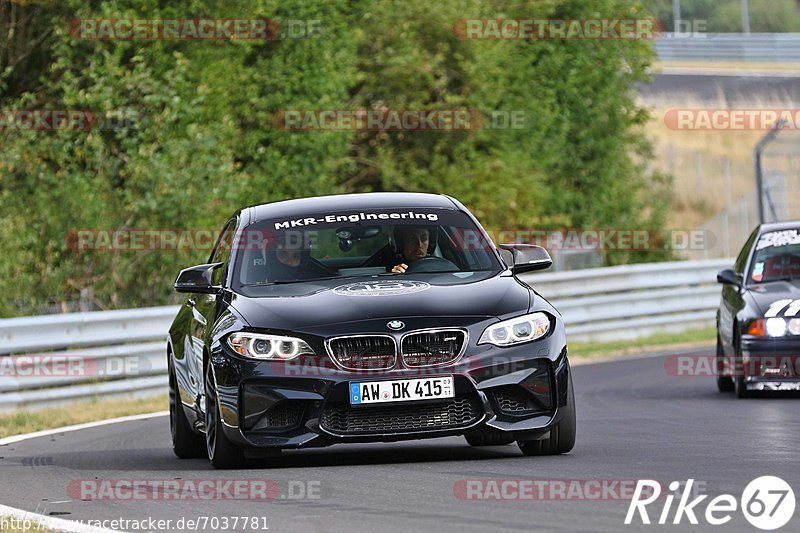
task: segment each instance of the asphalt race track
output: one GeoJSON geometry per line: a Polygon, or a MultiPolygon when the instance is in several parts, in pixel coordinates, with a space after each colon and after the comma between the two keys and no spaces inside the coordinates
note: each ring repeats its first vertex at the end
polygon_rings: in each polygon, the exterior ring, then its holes
{"type": "MultiPolygon", "coordinates": [[[[797,491],[800,486],[800,410],[797,398],[774,397],[738,400],[731,394],[720,395],[710,377],[674,377],[666,371],[664,355],[574,367],[578,415],[578,440],[573,452],[565,456],[523,457],[515,445],[471,449],[461,437],[387,444],[351,445],[287,452],[271,468],[217,472],[204,460],[177,460],[171,453],[166,416],[33,439],[0,448],[0,502],[13,507],[74,520],[127,518],[133,520],[249,516],[263,517],[258,529],[237,527],[239,531],[317,531],[619,531],[630,530],[755,531],[738,508],[724,527],[708,526],[704,521],[705,503],[724,492],[739,499],[747,483],[762,475],[779,475],[797,491]],[[643,526],[637,516],[632,526],[623,525],[630,499],[605,499],[464,500],[466,480],[624,480],[656,479],[666,488],[670,481],[694,478],[708,498],[695,508],[701,525],[692,527],[684,516],[680,526],[643,526]],[[79,480],[205,480],[275,480],[282,494],[275,500],[162,501],[158,499],[82,501],[67,489],[79,480]],[[292,499],[309,490],[314,498],[292,499]]],[[[651,520],[658,521],[664,497],[648,508],[651,520]]],[[[798,531],[800,509],[782,531],[798,531]]],[[[472,493],[492,496],[496,492],[482,489],[472,493]]],[[[678,494],[668,520],[673,520],[678,494]]]]}

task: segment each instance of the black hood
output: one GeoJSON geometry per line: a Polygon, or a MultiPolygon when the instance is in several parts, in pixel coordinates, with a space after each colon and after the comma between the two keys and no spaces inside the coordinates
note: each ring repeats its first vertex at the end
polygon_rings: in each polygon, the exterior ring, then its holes
{"type": "Polygon", "coordinates": [[[771,304],[779,300],[788,299],[794,300],[800,298],[800,278],[787,281],[776,281],[753,285],[748,286],[746,294],[750,297],[762,316],[769,308],[771,304]]]}
{"type": "Polygon", "coordinates": [[[231,304],[252,327],[291,330],[303,330],[332,324],[381,319],[401,319],[407,317],[490,317],[505,318],[528,312],[533,293],[507,272],[475,272],[469,273],[426,274],[332,279],[301,283],[243,287],[240,294],[234,294],[231,304]]]}

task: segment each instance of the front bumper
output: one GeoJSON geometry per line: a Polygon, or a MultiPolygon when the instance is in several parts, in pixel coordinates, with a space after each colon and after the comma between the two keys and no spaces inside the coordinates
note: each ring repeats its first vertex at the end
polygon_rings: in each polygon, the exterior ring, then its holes
{"type": "Polygon", "coordinates": [[[391,370],[382,372],[356,373],[300,360],[287,363],[244,360],[224,351],[212,357],[225,435],[241,448],[293,448],[323,446],[346,442],[387,442],[468,434],[504,434],[516,440],[532,440],[546,436],[552,426],[560,421],[568,398],[569,366],[563,334],[556,334],[539,341],[517,347],[484,349],[480,355],[465,356],[453,365],[432,368],[391,370]],[[455,398],[349,406],[349,385],[350,381],[370,381],[407,379],[453,375],[455,398]]]}
{"type": "Polygon", "coordinates": [[[800,339],[788,338],[770,338],[766,339],[757,337],[743,336],[741,344],[741,360],[734,367],[733,374],[737,376],[742,375],[747,390],[770,391],[800,391],[800,339]]]}

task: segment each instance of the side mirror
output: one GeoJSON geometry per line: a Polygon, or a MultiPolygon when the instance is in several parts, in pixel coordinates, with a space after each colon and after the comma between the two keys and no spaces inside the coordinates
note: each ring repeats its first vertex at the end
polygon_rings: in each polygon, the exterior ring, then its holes
{"type": "Polygon", "coordinates": [[[552,266],[552,260],[546,249],[538,245],[522,244],[499,244],[500,253],[507,264],[511,265],[513,274],[516,275],[529,272],[546,269],[552,266]],[[508,259],[510,253],[510,262],[508,259]]]}
{"type": "Polygon", "coordinates": [[[721,271],[717,275],[717,281],[718,283],[735,285],[736,287],[741,288],[742,286],[742,281],[741,276],[731,269],[726,269],[721,271]]]}
{"type": "Polygon", "coordinates": [[[207,264],[198,265],[184,269],[180,272],[175,282],[174,287],[175,291],[181,293],[196,293],[213,294],[218,292],[220,287],[213,286],[211,280],[213,270],[222,266],[225,263],[211,263],[207,264]]]}

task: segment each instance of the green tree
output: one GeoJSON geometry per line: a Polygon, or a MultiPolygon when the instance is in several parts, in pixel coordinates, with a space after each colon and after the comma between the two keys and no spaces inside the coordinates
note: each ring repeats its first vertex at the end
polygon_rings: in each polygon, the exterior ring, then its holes
{"type": "MultiPolygon", "coordinates": [[[[466,17],[574,18],[643,16],[638,3],[625,0],[540,0],[509,4],[487,0],[458,0],[443,3],[291,0],[280,2],[119,0],[67,1],[26,6],[25,20],[31,30],[0,56],[0,100],[3,109],[90,109],[106,122],[117,115],[134,119],[129,128],[99,126],[89,131],[37,131],[8,129],[0,131],[0,241],[9,252],[0,256],[0,275],[14,284],[0,299],[0,316],[38,313],[50,305],[74,301],[82,289],[93,289],[96,304],[103,308],[141,306],[175,301],[170,287],[179,268],[206,260],[209,249],[128,251],[76,250],[75,231],[96,229],[218,230],[228,215],[243,206],[290,198],[334,193],[389,190],[447,192],[469,205],[489,229],[604,228],[660,228],[668,189],[662,176],[648,176],[644,168],[650,154],[641,131],[647,114],[634,103],[633,84],[644,79],[653,52],[647,41],[500,41],[460,39],[453,24],[466,17]],[[78,40],[67,31],[70,20],[82,18],[190,18],[196,17],[320,20],[320,34],[311,38],[226,42],[78,40]],[[289,132],[275,126],[275,117],[285,110],[364,109],[479,110],[487,123],[466,131],[386,132],[365,131],[289,132]],[[524,115],[523,128],[491,129],[493,112],[524,115]]],[[[647,255],[606,257],[608,263],[665,258],[666,252],[647,255]]],[[[0,39],[6,38],[12,11],[4,3],[0,8],[0,39]]]]}

